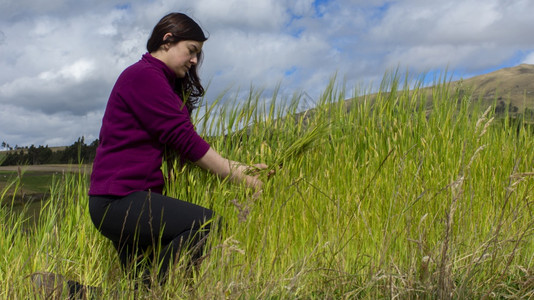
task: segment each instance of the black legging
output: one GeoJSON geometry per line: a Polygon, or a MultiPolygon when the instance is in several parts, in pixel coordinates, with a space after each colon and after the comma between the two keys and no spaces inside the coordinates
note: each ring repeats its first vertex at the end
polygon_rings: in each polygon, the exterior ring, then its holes
{"type": "MultiPolygon", "coordinates": [[[[159,280],[163,281],[170,265],[182,250],[189,250],[193,259],[197,258],[201,254],[200,250],[210,229],[210,223],[205,223],[213,218],[213,211],[197,205],[155,193],[140,191],[128,195],[124,197],[108,196],[89,196],[89,209],[92,221],[100,232],[112,241],[119,255],[121,264],[125,271],[138,271],[137,264],[141,256],[151,247],[155,250],[158,245],[162,245],[156,262],[161,264],[158,275],[159,280]]],[[[153,258],[146,258],[153,262],[153,258]]],[[[145,274],[149,271],[144,269],[145,274]]],[[[153,254],[157,253],[153,250],[153,254]]]]}

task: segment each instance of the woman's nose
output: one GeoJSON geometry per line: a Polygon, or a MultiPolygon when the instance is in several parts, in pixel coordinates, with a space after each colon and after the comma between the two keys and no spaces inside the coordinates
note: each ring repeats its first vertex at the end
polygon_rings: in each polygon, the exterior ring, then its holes
{"type": "Polygon", "coordinates": [[[196,65],[198,62],[198,57],[199,56],[195,55],[191,58],[191,61],[190,59],[191,64],[196,65]]]}

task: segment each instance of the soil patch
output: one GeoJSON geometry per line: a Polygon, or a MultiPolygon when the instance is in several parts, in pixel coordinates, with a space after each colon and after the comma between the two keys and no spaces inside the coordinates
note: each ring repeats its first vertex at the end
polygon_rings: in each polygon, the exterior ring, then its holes
{"type": "Polygon", "coordinates": [[[92,168],[91,164],[76,165],[70,164],[50,164],[46,165],[36,165],[14,166],[0,166],[0,171],[9,171],[18,172],[19,168],[23,172],[27,171],[32,172],[82,172],[86,174],[90,174],[92,168]]]}

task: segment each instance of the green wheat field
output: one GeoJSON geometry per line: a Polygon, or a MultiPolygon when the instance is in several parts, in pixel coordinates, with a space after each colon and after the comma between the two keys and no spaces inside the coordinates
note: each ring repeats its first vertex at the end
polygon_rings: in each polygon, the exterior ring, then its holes
{"type": "MultiPolygon", "coordinates": [[[[368,96],[345,95],[347,88],[334,79],[325,88],[316,109],[297,114],[300,93],[287,100],[276,93],[266,96],[259,90],[251,92],[246,100],[236,99],[220,106],[223,95],[211,105],[202,106],[194,117],[198,130],[222,156],[246,163],[266,163],[272,168],[261,173],[265,184],[261,194],[254,194],[243,186],[230,184],[192,165],[165,164],[162,169],[169,175],[166,194],[214,209],[222,220],[209,236],[201,264],[191,272],[185,255],[177,262],[165,285],[134,289],[140,280],[131,280],[122,272],[113,245],[95,230],[88,213],[88,175],[67,173],[56,176],[36,220],[11,206],[12,200],[5,191],[1,194],[0,226],[0,299],[48,299],[61,291],[49,296],[36,289],[30,275],[36,272],[52,272],[97,288],[96,299],[423,299],[534,298],[534,130],[530,125],[504,117],[494,117],[494,106],[483,104],[468,93],[452,88],[447,80],[438,78],[432,88],[422,88],[423,79],[411,82],[395,73],[385,76],[378,93],[368,96]]],[[[14,178],[10,190],[20,185],[20,179],[14,178]]]]}

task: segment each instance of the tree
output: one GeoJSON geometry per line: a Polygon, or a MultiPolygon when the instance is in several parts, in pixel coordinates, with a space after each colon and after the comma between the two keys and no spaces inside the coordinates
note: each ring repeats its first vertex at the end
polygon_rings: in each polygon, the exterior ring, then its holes
{"type": "MultiPolygon", "coordinates": [[[[85,138],[80,136],[74,144],[68,146],[62,151],[53,151],[47,146],[39,146],[37,147],[33,145],[23,147],[15,146],[16,151],[9,152],[5,157],[4,161],[0,163],[5,166],[10,165],[30,164],[35,165],[39,164],[68,163],[89,163],[93,161],[96,154],[96,149],[99,143],[98,139],[94,141],[89,145],[85,144],[85,138]]],[[[5,142],[1,144],[4,147],[11,147],[5,142]]]]}

